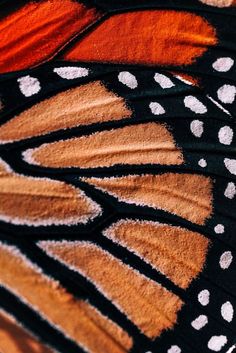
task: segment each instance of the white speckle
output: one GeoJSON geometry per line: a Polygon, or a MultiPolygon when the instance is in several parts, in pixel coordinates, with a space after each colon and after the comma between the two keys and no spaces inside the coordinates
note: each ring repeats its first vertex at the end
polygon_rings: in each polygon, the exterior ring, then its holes
{"type": "Polygon", "coordinates": [[[164,109],[159,103],[155,102],[151,102],[149,105],[150,108],[152,113],[155,115],[160,115],[165,113],[165,110],[164,109]]]}
{"type": "Polygon", "coordinates": [[[232,58],[228,57],[221,57],[223,58],[218,58],[212,65],[215,70],[219,72],[226,72],[230,70],[234,64],[234,60],[232,58]]]}
{"type": "Polygon", "coordinates": [[[202,158],[203,159],[201,159],[198,161],[198,165],[203,168],[204,168],[208,165],[207,164],[206,160],[202,158]]]}
{"type": "Polygon", "coordinates": [[[118,76],[118,80],[125,85],[130,88],[133,89],[137,88],[138,84],[136,77],[134,75],[127,71],[122,71],[124,72],[120,72],[118,76]]]}
{"type": "Polygon", "coordinates": [[[172,345],[168,350],[167,353],[181,353],[181,349],[176,345],[172,345]]]}
{"type": "Polygon", "coordinates": [[[236,159],[233,159],[225,158],[224,161],[225,166],[231,174],[236,175],[236,159]]]}
{"type": "Polygon", "coordinates": [[[231,264],[233,260],[233,256],[231,252],[232,251],[227,251],[225,252],[221,255],[219,263],[221,268],[225,270],[226,269],[228,269],[231,264]]]}
{"type": "Polygon", "coordinates": [[[233,2],[233,0],[199,0],[203,3],[208,5],[217,7],[221,8],[231,6],[233,2]]]}
{"type": "Polygon", "coordinates": [[[226,126],[222,127],[219,131],[218,135],[220,143],[224,144],[225,145],[230,145],[232,143],[233,137],[233,132],[232,128],[229,127],[229,126],[226,126]]]}
{"type": "Polygon", "coordinates": [[[217,94],[218,97],[220,101],[226,104],[232,104],[234,102],[236,93],[236,87],[232,85],[224,84],[226,85],[224,85],[218,89],[217,94]]]}
{"type": "Polygon", "coordinates": [[[162,74],[158,73],[157,72],[154,76],[154,80],[164,89],[173,87],[175,86],[173,82],[166,76],[162,74]]]}
{"type": "Polygon", "coordinates": [[[236,346],[234,345],[231,347],[230,348],[226,353],[231,353],[235,352],[236,346]]]}
{"type": "Polygon", "coordinates": [[[198,120],[193,120],[190,125],[190,126],[191,131],[195,137],[201,137],[203,133],[204,129],[203,128],[203,122],[198,120]]]}
{"type": "Polygon", "coordinates": [[[206,289],[204,290],[202,290],[198,295],[198,301],[199,301],[201,305],[206,306],[209,304],[210,296],[210,292],[206,289]]]}
{"type": "Polygon", "coordinates": [[[221,351],[221,350],[223,347],[227,342],[227,337],[222,335],[218,336],[212,336],[208,343],[208,348],[213,351],[217,352],[221,351]]]}
{"type": "Polygon", "coordinates": [[[227,110],[220,104],[210,96],[208,95],[205,96],[215,105],[225,113],[231,117],[232,116],[230,112],[227,110]]]}
{"type": "Polygon", "coordinates": [[[234,183],[233,182],[229,182],[227,185],[227,186],[224,193],[225,197],[230,198],[228,199],[233,199],[236,194],[236,187],[234,183]]]}
{"type": "Polygon", "coordinates": [[[203,114],[207,112],[207,109],[203,103],[199,101],[196,97],[192,96],[186,96],[184,99],[185,108],[186,107],[188,108],[195,113],[199,114],[203,114]]]}
{"type": "Polygon", "coordinates": [[[193,86],[193,83],[189,80],[188,80],[182,76],[178,75],[175,76],[175,77],[182,82],[186,83],[185,84],[193,86]]]}
{"type": "Polygon", "coordinates": [[[89,70],[85,68],[81,67],[77,67],[69,66],[68,67],[64,67],[54,68],[53,71],[58,74],[61,78],[67,79],[69,80],[88,76],[89,72],[89,70]]]}
{"type": "Polygon", "coordinates": [[[19,82],[19,88],[23,95],[27,97],[29,97],[33,95],[38,93],[41,89],[40,83],[38,79],[28,75],[17,79],[17,82],[19,82]]]}
{"type": "Polygon", "coordinates": [[[223,234],[225,229],[224,230],[224,225],[220,224],[217,224],[214,228],[215,233],[219,234],[223,234]]]}
{"type": "Polygon", "coordinates": [[[233,320],[234,310],[232,304],[228,301],[224,303],[221,308],[221,314],[225,321],[226,320],[227,322],[231,322],[233,320]]]}
{"type": "Polygon", "coordinates": [[[193,321],[192,321],[191,325],[194,329],[199,330],[203,328],[203,327],[207,325],[208,321],[208,320],[207,316],[203,315],[201,315],[198,317],[193,321]]]}

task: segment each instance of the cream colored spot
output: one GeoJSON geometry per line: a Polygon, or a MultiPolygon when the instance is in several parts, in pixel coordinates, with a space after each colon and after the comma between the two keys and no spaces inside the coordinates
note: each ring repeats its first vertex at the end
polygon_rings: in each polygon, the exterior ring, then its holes
{"type": "Polygon", "coordinates": [[[151,112],[155,115],[161,115],[165,113],[165,110],[164,109],[159,103],[155,102],[151,102],[149,106],[151,110],[151,112]]]}
{"type": "Polygon", "coordinates": [[[221,57],[223,58],[218,58],[212,65],[215,70],[219,72],[226,72],[230,70],[234,64],[234,60],[232,58],[228,57],[221,57]]]}
{"type": "Polygon", "coordinates": [[[232,85],[224,84],[226,85],[224,85],[218,89],[217,94],[218,97],[220,101],[226,104],[232,104],[234,102],[236,93],[236,87],[232,85]]]}
{"type": "Polygon", "coordinates": [[[199,301],[201,305],[206,306],[209,304],[210,298],[210,292],[206,289],[204,290],[202,290],[198,295],[198,301],[199,301]]]}
{"type": "Polygon", "coordinates": [[[199,139],[202,135],[204,130],[203,126],[203,122],[198,120],[193,120],[190,125],[191,132],[192,132],[195,137],[199,137],[199,139]]]}
{"type": "Polygon", "coordinates": [[[184,103],[185,107],[190,109],[193,112],[197,114],[203,114],[207,112],[207,109],[204,104],[195,97],[193,96],[186,96],[184,99],[184,103]]]}
{"type": "Polygon", "coordinates": [[[228,301],[224,303],[221,308],[221,314],[225,321],[226,320],[227,322],[231,322],[233,319],[234,313],[234,309],[232,305],[229,301],[228,301]]]}
{"type": "Polygon", "coordinates": [[[218,234],[223,234],[225,230],[224,225],[220,224],[217,224],[214,228],[215,233],[218,234]]]}
{"type": "Polygon", "coordinates": [[[233,4],[233,0],[199,0],[203,3],[211,6],[220,7],[218,8],[228,7],[232,5],[233,4]]]}
{"type": "Polygon", "coordinates": [[[121,72],[120,72],[118,76],[118,80],[125,85],[130,88],[133,89],[137,88],[138,84],[137,80],[135,76],[129,72],[125,71],[121,72]]]}
{"type": "Polygon", "coordinates": [[[38,79],[28,75],[23,77],[17,79],[17,80],[19,84],[19,88],[22,93],[25,97],[29,97],[38,93],[41,89],[40,83],[38,79]]]}
{"type": "Polygon", "coordinates": [[[236,175],[236,159],[233,159],[225,158],[224,161],[225,166],[231,174],[236,175]]]}
{"type": "Polygon", "coordinates": [[[192,321],[191,325],[195,330],[199,330],[206,326],[208,323],[208,319],[206,315],[201,315],[198,317],[193,321],[192,321]]]}
{"type": "Polygon", "coordinates": [[[230,145],[232,143],[233,137],[233,133],[234,135],[232,128],[228,126],[223,126],[225,127],[222,127],[219,131],[218,135],[220,143],[221,143],[225,145],[230,145]]]}
{"type": "Polygon", "coordinates": [[[223,335],[219,335],[221,336],[212,336],[208,343],[208,348],[213,351],[218,352],[224,347],[227,342],[227,337],[223,335]]]}
{"type": "Polygon", "coordinates": [[[181,351],[180,347],[179,347],[175,345],[174,345],[169,348],[171,349],[168,349],[167,353],[181,353],[181,351]]]}
{"type": "Polygon", "coordinates": [[[175,86],[173,82],[166,76],[162,74],[158,73],[157,72],[154,76],[154,80],[161,86],[161,88],[165,89],[170,88],[175,86]]]}
{"type": "Polygon", "coordinates": [[[208,165],[207,164],[206,160],[202,158],[203,159],[201,159],[198,161],[198,165],[203,168],[204,168],[208,165]]]}
{"type": "Polygon", "coordinates": [[[54,68],[54,70],[52,70],[62,78],[69,80],[79,78],[88,76],[89,72],[89,70],[85,68],[81,67],[77,67],[69,66],[68,67],[64,67],[54,68]]]}
{"type": "Polygon", "coordinates": [[[225,270],[226,269],[228,269],[231,264],[233,260],[233,256],[231,252],[232,251],[227,251],[223,253],[220,258],[220,267],[225,270]]]}
{"type": "Polygon", "coordinates": [[[236,193],[236,187],[234,183],[233,182],[229,182],[227,185],[227,186],[224,193],[225,197],[230,198],[228,199],[233,199],[236,193]]]}

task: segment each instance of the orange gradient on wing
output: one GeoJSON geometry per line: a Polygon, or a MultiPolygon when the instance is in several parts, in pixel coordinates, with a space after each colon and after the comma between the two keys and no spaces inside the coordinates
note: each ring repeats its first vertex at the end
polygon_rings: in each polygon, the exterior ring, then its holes
{"type": "MultiPolygon", "coordinates": [[[[6,245],[0,242],[0,284],[6,287],[31,306],[36,311],[68,337],[72,339],[82,347],[84,347],[86,352],[95,353],[102,353],[106,352],[119,353],[126,353],[131,349],[133,342],[131,337],[119,326],[105,316],[94,307],[86,301],[75,297],[71,294],[55,280],[46,275],[20,252],[14,246],[6,245]]],[[[28,351],[24,350],[24,353],[35,353],[28,351]]],[[[6,353],[16,353],[10,350],[6,353]]]]}
{"type": "Polygon", "coordinates": [[[71,48],[67,52],[64,56],[65,60],[77,61],[77,60],[97,62],[106,62],[130,64],[165,65],[185,65],[190,64],[197,58],[203,55],[207,48],[216,44],[217,40],[215,30],[211,24],[201,17],[192,13],[169,10],[147,10],[143,11],[123,13],[112,16],[100,25],[71,48]]]}
{"type": "Polygon", "coordinates": [[[4,311],[0,309],[0,349],[1,353],[34,353],[55,353],[55,351],[51,349],[42,343],[27,330],[20,325],[15,319],[4,311]]]}
{"type": "Polygon", "coordinates": [[[49,255],[62,262],[74,270],[79,272],[87,278],[110,300],[139,328],[141,332],[151,339],[157,337],[165,330],[173,328],[177,321],[177,314],[183,304],[180,298],[157,283],[141,274],[137,271],[122,262],[98,246],[88,242],[69,242],[43,241],[38,244],[49,255]]]}
{"type": "Polygon", "coordinates": [[[19,70],[34,66],[51,58],[54,54],[77,34],[83,30],[92,23],[100,16],[95,9],[89,9],[79,2],[72,0],[65,0],[61,1],[53,0],[46,0],[38,2],[30,2],[0,21],[0,58],[0,73],[19,70]]]}

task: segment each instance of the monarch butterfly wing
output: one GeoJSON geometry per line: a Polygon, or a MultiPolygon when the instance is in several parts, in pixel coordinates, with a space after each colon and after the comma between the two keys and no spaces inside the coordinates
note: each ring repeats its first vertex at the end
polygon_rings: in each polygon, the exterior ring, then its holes
{"type": "MultiPolygon", "coordinates": [[[[157,2],[144,5],[133,3],[129,12],[113,14],[65,49],[58,59],[32,69],[6,74],[1,77],[0,180],[2,199],[0,206],[1,235],[0,250],[0,287],[2,331],[0,347],[3,353],[11,348],[11,352],[38,351],[113,353],[135,352],[182,353],[216,351],[233,352],[235,340],[235,287],[234,274],[235,242],[234,238],[235,216],[236,173],[234,112],[235,90],[234,74],[235,70],[233,51],[227,51],[229,27],[223,21],[234,22],[234,8],[219,9],[193,1],[189,5],[192,11],[182,11],[172,1],[170,10],[166,10],[157,2]],[[155,43],[151,41],[155,32],[158,36],[155,43]],[[173,24],[168,29],[168,20],[173,24]]],[[[105,1],[101,4],[104,12],[109,11],[105,1]]],[[[46,2],[41,1],[35,11],[46,2]]]]}

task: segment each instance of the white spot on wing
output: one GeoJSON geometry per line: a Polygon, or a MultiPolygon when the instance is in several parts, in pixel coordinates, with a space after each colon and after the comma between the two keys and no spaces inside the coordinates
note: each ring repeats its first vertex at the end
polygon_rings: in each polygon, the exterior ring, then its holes
{"type": "Polygon", "coordinates": [[[215,233],[219,234],[223,234],[224,232],[224,225],[220,224],[217,224],[214,228],[215,233]]]}
{"type": "Polygon", "coordinates": [[[228,269],[231,264],[233,260],[233,256],[231,252],[232,251],[227,251],[225,252],[221,255],[219,263],[221,268],[225,270],[226,269],[228,269]]]}
{"type": "Polygon", "coordinates": [[[17,79],[17,81],[19,84],[19,88],[23,95],[27,97],[29,97],[38,93],[41,89],[40,83],[38,79],[30,76],[31,75],[28,75],[17,79]]]}
{"type": "Polygon", "coordinates": [[[212,6],[221,8],[226,7],[228,7],[232,5],[233,1],[234,0],[200,0],[202,3],[212,6]]]}
{"type": "Polygon", "coordinates": [[[164,89],[170,88],[174,86],[175,86],[173,82],[166,76],[162,74],[158,73],[157,72],[154,76],[154,80],[164,89]]]}
{"type": "Polygon", "coordinates": [[[231,174],[236,175],[236,159],[233,159],[225,158],[224,161],[225,166],[231,174]]]}
{"type": "Polygon", "coordinates": [[[168,349],[167,353],[181,353],[181,348],[180,350],[179,346],[173,345],[168,349]]]}
{"type": "Polygon", "coordinates": [[[182,82],[188,85],[194,86],[193,85],[193,83],[182,76],[180,75],[176,75],[175,77],[182,82]]]}
{"type": "Polygon", "coordinates": [[[184,99],[184,103],[185,107],[189,108],[192,111],[197,114],[203,114],[207,112],[207,109],[205,105],[195,97],[193,96],[186,96],[184,99]]]}
{"type": "Polygon", "coordinates": [[[203,159],[201,159],[198,161],[198,165],[203,168],[204,168],[208,165],[207,164],[206,160],[202,158],[203,159]]]}
{"type": "Polygon", "coordinates": [[[127,71],[122,71],[124,72],[120,72],[118,76],[118,80],[125,85],[130,88],[133,89],[137,88],[138,84],[136,77],[134,75],[127,71]]]}
{"type": "Polygon", "coordinates": [[[223,335],[219,335],[221,336],[212,336],[208,343],[208,348],[213,351],[217,352],[221,351],[221,350],[227,342],[227,337],[223,335]]]}
{"type": "Polygon", "coordinates": [[[224,303],[221,308],[221,314],[225,321],[226,320],[227,322],[231,322],[233,320],[234,310],[232,304],[228,301],[224,303]]]}
{"type": "Polygon", "coordinates": [[[155,102],[151,102],[149,105],[150,108],[152,113],[155,115],[161,115],[165,113],[165,110],[164,109],[159,103],[155,102]]]}
{"type": "Polygon", "coordinates": [[[204,290],[202,290],[198,295],[198,300],[201,305],[206,306],[209,304],[210,298],[210,292],[206,289],[204,290]]]}
{"type": "Polygon", "coordinates": [[[232,128],[229,127],[229,126],[226,126],[222,127],[219,131],[218,135],[220,143],[224,144],[225,145],[230,145],[232,143],[233,137],[233,132],[232,128]]]}
{"type": "Polygon", "coordinates": [[[225,113],[231,117],[231,113],[227,110],[218,102],[211,97],[212,96],[207,95],[206,97],[215,105],[225,113]]]}
{"type": "Polygon", "coordinates": [[[221,57],[223,58],[218,58],[212,65],[215,70],[219,72],[226,72],[230,70],[234,64],[234,60],[232,58],[228,57],[221,57]]]}
{"type": "Polygon", "coordinates": [[[226,104],[232,104],[234,102],[236,93],[236,87],[232,85],[224,84],[226,85],[224,85],[218,89],[217,94],[218,97],[220,101],[226,104]]]}
{"type": "Polygon", "coordinates": [[[67,79],[69,80],[88,76],[89,72],[89,70],[85,68],[81,67],[77,67],[70,66],[66,67],[63,67],[55,68],[52,70],[62,78],[67,79]]]}
{"type": "Polygon", "coordinates": [[[231,347],[230,348],[226,353],[231,353],[235,352],[236,346],[236,345],[234,345],[231,347]]]}
{"type": "Polygon", "coordinates": [[[195,137],[201,137],[203,133],[204,129],[203,128],[203,122],[198,120],[193,120],[190,125],[190,126],[191,131],[195,137]]]}
{"type": "Polygon", "coordinates": [[[203,328],[203,327],[207,325],[208,321],[208,319],[206,315],[201,315],[198,317],[193,321],[192,321],[191,325],[195,330],[199,330],[203,328]]]}
{"type": "Polygon", "coordinates": [[[233,182],[229,182],[227,185],[227,186],[224,193],[225,197],[230,198],[228,199],[233,199],[236,194],[236,187],[234,183],[233,182]]]}

